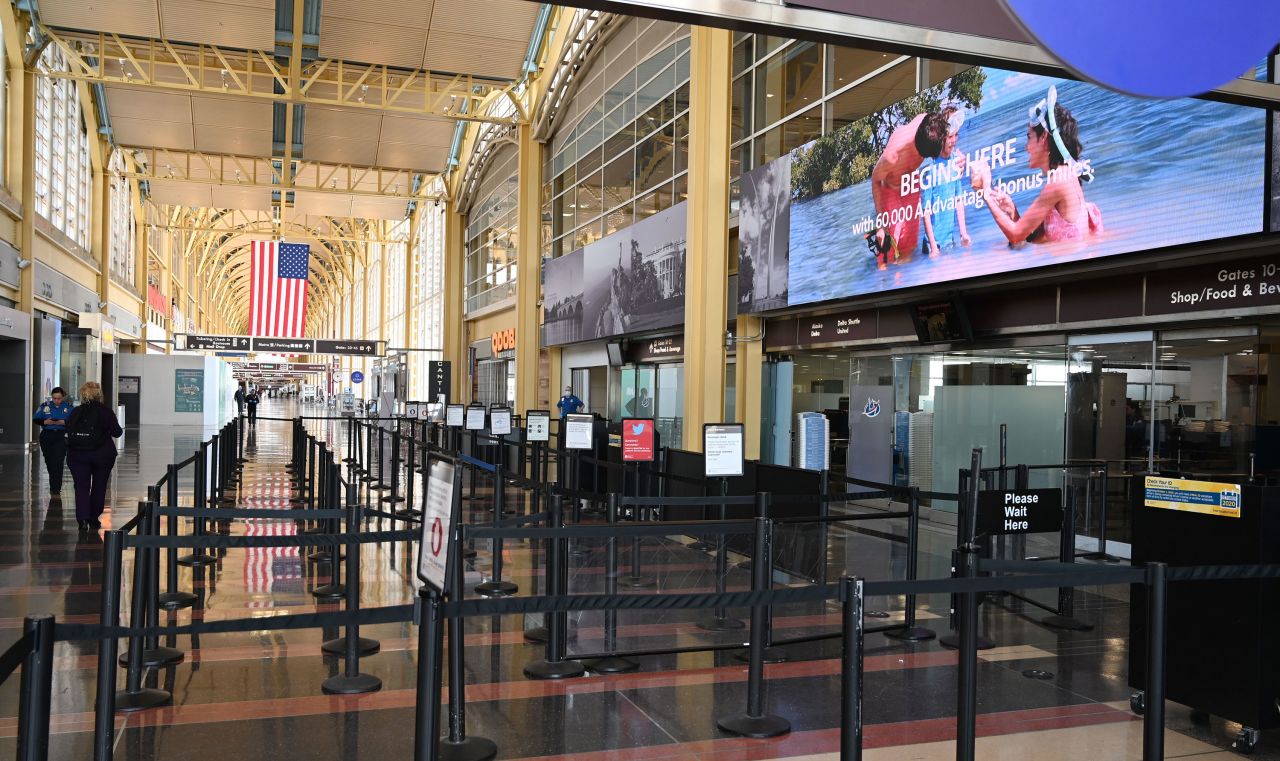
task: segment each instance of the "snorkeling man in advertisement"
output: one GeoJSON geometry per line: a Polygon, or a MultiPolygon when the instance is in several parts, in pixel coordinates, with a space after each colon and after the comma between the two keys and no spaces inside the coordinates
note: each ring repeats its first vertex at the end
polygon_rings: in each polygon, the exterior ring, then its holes
{"type": "Polygon", "coordinates": [[[893,262],[908,260],[919,247],[920,219],[913,214],[920,199],[919,190],[901,193],[901,178],[919,168],[926,158],[936,158],[941,154],[948,135],[949,126],[946,116],[938,112],[926,112],[918,115],[909,122],[894,129],[872,172],[871,179],[873,199],[877,217],[895,213],[911,217],[890,222],[887,228],[879,227],[867,236],[868,245],[877,256],[879,269],[886,269],[891,253],[893,262]]]}

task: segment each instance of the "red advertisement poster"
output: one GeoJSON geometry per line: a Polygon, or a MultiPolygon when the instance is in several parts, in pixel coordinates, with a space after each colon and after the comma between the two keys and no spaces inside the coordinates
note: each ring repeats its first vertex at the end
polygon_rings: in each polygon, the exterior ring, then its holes
{"type": "Polygon", "coordinates": [[[624,462],[650,462],[654,460],[654,424],[652,420],[644,419],[623,419],[622,424],[622,458],[624,462]]]}

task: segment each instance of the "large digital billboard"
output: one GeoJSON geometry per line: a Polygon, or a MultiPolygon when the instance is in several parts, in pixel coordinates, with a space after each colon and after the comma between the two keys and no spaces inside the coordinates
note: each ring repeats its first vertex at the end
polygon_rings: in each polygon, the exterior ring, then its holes
{"type": "Polygon", "coordinates": [[[1265,112],[1259,109],[1194,99],[1150,100],[1127,97],[1083,82],[977,67],[824,136],[742,177],[740,307],[745,311],[761,311],[1259,232],[1263,229],[1265,112]],[[780,199],[778,190],[784,178],[790,190],[780,199]],[[787,230],[785,247],[778,240],[778,230],[787,230]]]}

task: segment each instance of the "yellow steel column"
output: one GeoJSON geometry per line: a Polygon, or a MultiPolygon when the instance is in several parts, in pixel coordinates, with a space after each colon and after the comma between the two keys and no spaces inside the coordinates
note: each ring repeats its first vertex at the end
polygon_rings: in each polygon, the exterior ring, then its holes
{"type": "Polygon", "coordinates": [[[724,408],[725,362],[724,332],[726,323],[728,255],[729,171],[732,31],[694,26],[691,37],[691,55],[688,224],[686,266],[685,343],[684,449],[701,452],[703,423],[721,421],[724,408]]]}
{"type": "MultiPolygon", "coordinates": [[[[30,264],[19,272],[19,310],[31,316],[30,327],[26,343],[25,367],[34,375],[36,317],[34,313],[34,279],[35,275],[34,254],[35,184],[34,180],[36,91],[36,76],[33,70],[17,69],[22,75],[16,80],[20,83],[21,105],[21,158],[20,162],[22,216],[19,229],[20,256],[30,264]]],[[[25,409],[34,409],[36,403],[44,399],[35,395],[36,382],[27,382],[24,391],[25,409]]],[[[30,415],[25,415],[24,420],[25,433],[23,441],[30,442],[33,437],[30,415]]]]}
{"type": "MultiPolygon", "coordinates": [[[[758,459],[760,450],[762,401],[761,392],[763,356],[763,340],[741,340],[736,343],[735,385],[736,401],[735,407],[736,421],[744,424],[744,456],[749,459],[758,459]]],[[[763,321],[760,317],[740,313],[736,320],[735,333],[739,338],[761,336],[763,321]]]]}
{"type": "Polygon", "coordinates": [[[465,361],[466,357],[463,336],[463,320],[465,297],[463,279],[464,260],[463,239],[465,219],[454,210],[454,201],[450,199],[445,221],[445,248],[443,258],[443,339],[444,359],[451,363],[451,381],[450,398],[453,403],[462,403],[463,377],[466,371],[465,361]]]}
{"type": "Polygon", "coordinates": [[[543,157],[543,144],[533,139],[533,127],[527,123],[519,127],[517,253],[516,351],[516,411],[521,414],[538,407],[538,386],[540,350],[539,309],[538,305],[541,258],[541,196],[543,157]]]}

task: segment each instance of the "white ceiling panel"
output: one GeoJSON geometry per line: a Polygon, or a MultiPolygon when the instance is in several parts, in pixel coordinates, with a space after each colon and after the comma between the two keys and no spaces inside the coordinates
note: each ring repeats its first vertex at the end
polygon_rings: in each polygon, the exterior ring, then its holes
{"type": "Polygon", "coordinates": [[[191,106],[193,120],[199,125],[206,125],[255,130],[271,127],[273,111],[271,102],[263,99],[251,99],[231,97],[203,96],[193,96],[191,106]]]}
{"type": "Polygon", "coordinates": [[[348,138],[325,137],[314,140],[304,140],[304,158],[316,161],[335,163],[347,163],[369,167],[375,163],[377,155],[377,143],[368,137],[348,138]]]}
{"type": "Polygon", "coordinates": [[[211,185],[161,180],[152,180],[150,184],[151,198],[158,203],[192,207],[212,207],[211,185]]]}
{"type": "Polygon", "coordinates": [[[187,95],[127,87],[106,86],[108,110],[113,119],[119,117],[145,119],[157,119],[162,121],[191,123],[192,119],[191,100],[187,95]]]}
{"type": "Polygon", "coordinates": [[[451,146],[456,122],[446,119],[419,118],[395,115],[384,115],[382,119],[382,125],[379,137],[382,142],[386,142],[447,147],[451,146]]]}
{"type": "Polygon", "coordinates": [[[431,25],[432,32],[439,31],[483,36],[492,39],[501,39],[520,43],[520,53],[522,57],[526,51],[538,10],[538,4],[521,0],[486,0],[479,2],[472,0],[436,0],[431,25]]]}
{"type": "Polygon", "coordinates": [[[322,18],[319,51],[321,57],[388,65],[413,69],[418,68],[422,60],[427,35],[425,30],[388,23],[352,20],[324,14],[322,18]]]}
{"type": "Polygon", "coordinates": [[[214,153],[221,153],[256,156],[270,156],[273,148],[272,134],[269,119],[265,124],[267,128],[259,130],[237,129],[197,124],[195,128],[195,146],[197,150],[214,153]]]}
{"type": "Polygon", "coordinates": [[[271,190],[264,188],[244,188],[232,186],[221,186],[215,185],[210,188],[214,208],[257,210],[271,210],[271,190]]]}
{"type": "Polygon", "coordinates": [[[346,139],[359,138],[377,141],[381,127],[381,117],[376,112],[311,106],[306,109],[304,136],[304,144],[314,138],[322,139],[332,137],[346,139]]]}
{"type": "Polygon", "coordinates": [[[465,73],[481,76],[516,79],[528,45],[517,41],[495,40],[487,36],[444,31],[433,28],[429,34],[426,53],[422,63],[423,68],[438,71],[465,73]]]}
{"type": "Polygon", "coordinates": [[[426,30],[432,21],[433,0],[365,0],[324,0],[322,7],[322,32],[325,24],[325,17],[335,17],[339,19],[383,23],[390,19],[394,19],[397,25],[426,30]]]}
{"type": "Polygon", "coordinates": [[[156,121],[151,119],[145,119],[112,116],[113,133],[118,144],[145,147],[159,147],[177,150],[190,150],[194,149],[193,129],[190,123],[156,121]]]}
{"type": "Polygon", "coordinates": [[[403,200],[362,197],[354,197],[351,202],[352,216],[364,218],[387,219],[400,219],[404,217],[407,209],[407,202],[403,200]]]}
{"type": "Polygon", "coordinates": [[[351,217],[351,197],[344,195],[296,191],[294,200],[293,213],[298,216],[313,215],[324,215],[340,217],[351,217]]]}
{"type": "Polygon", "coordinates": [[[110,32],[126,35],[156,38],[160,36],[158,0],[42,0],[39,4],[39,14],[43,22],[49,26],[110,32]]]}
{"type": "Polygon", "coordinates": [[[224,0],[159,0],[161,9],[161,31],[164,38],[176,41],[212,44],[254,50],[271,50],[274,45],[274,0],[242,0],[238,2],[228,2],[224,0]]]}
{"type": "Polygon", "coordinates": [[[383,143],[379,145],[377,156],[377,166],[413,170],[423,172],[437,172],[443,170],[448,154],[448,147],[430,146],[421,146],[399,143],[383,143]]]}

